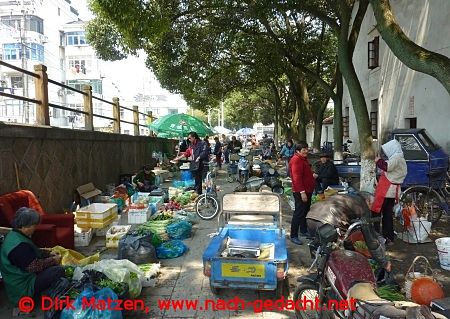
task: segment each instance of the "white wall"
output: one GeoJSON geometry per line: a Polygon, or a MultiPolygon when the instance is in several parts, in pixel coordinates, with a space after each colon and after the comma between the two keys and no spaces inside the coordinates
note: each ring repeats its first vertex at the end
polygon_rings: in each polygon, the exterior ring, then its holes
{"type": "MultiPolygon", "coordinates": [[[[368,69],[368,42],[380,34],[374,27],[376,23],[370,5],[360,32],[353,60],[366,99],[367,106],[370,113],[371,100],[378,99],[379,104],[378,139],[382,138],[384,133],[394,128],[407,128],[407,118],[417,118],[417,127],[426,129],[445,149],[450,150],[450,131],[449,127],[450,111],[450,96],[439,82],[427,75],[411,70],[398,60],[389,49],[380,36],[380,58],[379,67],[372,70],[368,69]]],[[[450,32],[442,32],[450,29],[450,0],[390,0],[391,5],[398,22],[404,31],[413,41],[430,50],[450,57],[450,32]]],[[[345,87],[343,106],[350,106],[350,137],[354,142],[354,146],[359,147],[358,135],[352,105],[347,89],[345,87]]]]}

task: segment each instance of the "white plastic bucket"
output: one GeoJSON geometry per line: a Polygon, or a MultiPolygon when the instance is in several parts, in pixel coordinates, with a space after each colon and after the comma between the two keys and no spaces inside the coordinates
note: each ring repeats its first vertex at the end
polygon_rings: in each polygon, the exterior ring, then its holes
{"type": "Polygon", "coordinates": [[[418,242],[422,242],[426,240],[428,237],[431,231],[431,222],[427,221],[427,219],[422,217],[419,219],[412,219],[411,221],[411,225],[408,229],[411,238],[417,239],[418,242]]]}
{"type": "Polygon", "coordinates": [[[450,237],[442,237],[444,238],[440,238],[435,241],[437,247],[439,258],[441,268],[445,269],[446,270],[450,270],[450,237]]]}

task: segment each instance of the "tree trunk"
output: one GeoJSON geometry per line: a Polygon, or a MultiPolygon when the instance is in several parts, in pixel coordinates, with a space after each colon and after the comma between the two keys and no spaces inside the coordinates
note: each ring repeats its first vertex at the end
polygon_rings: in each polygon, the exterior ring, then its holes
{"type": "Polygon", "coordinates": [[[340,161],[343,160],[342,148],[343,132],[343,125],[342,121],[343,117],[342,104],[343,88],[343,84],[342,75],[338,66],[336,73],[337,85],[336,94],[338,98],[334,100],[334,116],[333,120],[334,138],[334,160],[340,161]]]}
{"type": "Polygon", "coordinates": [[[352,62],[352,58],[351,47],[348,38],[351,15],[351,8],[341,6],[341,29],[338,35],[338,61],[341,72],[346,82],[348,88],[356,119],[357,127],[359,138],[362,164],[361,169],[361,190],[369,191],[373,191],[373,187],[375,180],[375,170],[373,140],[371,132],[371,127],[365,98],[358,78],[352,62]]]}
{"type": "Polygon", "coordinates": [[[438,53],[430,51],[418,45],[409,39],[398,24],[392,11],[389,0],[370,0],[377,22],[376,26],[383,39],[397,58],[408,67],[412,69],[429,75],[435,78],[442,84],[450,95],[450,59],[447,57],[438,53]]]}
{"type": "Polygon", "coordinates": [[[320,150],[321,142],[321,138],[323,123],[323,115],[327,105],[328,105],[328,99],[324,99],[326,100],[322,103],[318,109],[315,117],[314,126],[313,148],[315,150],[320,150]]]}

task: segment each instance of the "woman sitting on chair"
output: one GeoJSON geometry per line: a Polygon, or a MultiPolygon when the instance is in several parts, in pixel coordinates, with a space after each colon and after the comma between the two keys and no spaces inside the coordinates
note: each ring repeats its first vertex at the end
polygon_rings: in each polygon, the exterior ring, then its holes
{"type": "Polygon", "coordinates": [[[64,267],[60,266],[61,256],[39,248],[35,245],[31,239],[36,227],[40,221],[40,215],[34,209],[23,207],[18,209],[11,223],[13,228],[7,235],[0,250],[0,270],[3,277],[8,298],[12,304],[17,305],[20,299],[25,296],[39,298],[43,292],[47,290],[52,284],[65,275],[64,267]]]}

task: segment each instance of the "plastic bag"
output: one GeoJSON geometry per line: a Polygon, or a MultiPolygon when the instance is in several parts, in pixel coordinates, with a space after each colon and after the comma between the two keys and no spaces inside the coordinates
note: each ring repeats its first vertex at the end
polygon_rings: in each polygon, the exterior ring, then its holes
{"type": "Polygon", "coordinates": [[[56,246],[51,249],[51,252],[57,253],[61,255],[62,259],[61,260],[61,265],[71,265],[84,266],[88,264],[91,264],[95,262],[100,260],[100,253],[97,253],[91,256],[86,257],[76,251],[59,246],[56,246]]]}
{"type": "Polygon", "coordinates": [[[83,271],[92,269],[103,273],[110,279],[116,282],[124,282],[128,284],[129,288],[129,292],[130,298],[135,298],[139,296],[141,292],[142,286],[141,282],[144,277],[142,272],[137,265],[133,263],[128,260],[122,260],[106,259],[100,261],[93,264],[82,267],[77,267],[74,272],[73,280],[80,280],[83,276],[83,271]]]}
{"type": "Polygon", "coordinates": [[[119,242],[118,259],[127,259],[136,264],[152,263],[157,261],[156,256],[155,248],[152,244],[153,234],[140,235],[134,233],[128,234],[121,238],[119,242]]]}
{"type": "MultiPolygon", "coordinates": [[[[69,280],[68,279],[63,277],[64,278],[59,278],[50,288],[46,294],[47,296],[51,298],[51,300],[56,300],[57,297],[61,297],[65,296],[72,286],[69,280]]],[[[51,307],[51,309],[47,311],[46,311],[44,315],[45,319],[54,319],[58,318],[59,312],[61,312],[54,307],[51,307]]]]}
{"type": "Polygon", "coordinates": [[[179,239],[181,240],[186,239],[191,237],[192,226],[189,222],[185,221],[178,221],[180,222],[173,223],[167,226],[167,232],[170,238],[173,239],[179,239]]]}
{"type": "Polygon", "coordinates": [[[122,319],[122,312],[119,310],[113,310],[117,305],[113,300],[117,300],[118,296],[109,288],[104,288],[94,293],[91,289],[85,289],[76,299],[73,304],[75,310],[71,309],[68,307],[63,310],[60,318],[63,319],[122,319]],[[83,298],[90,303],[90,299],[94,301],[94,306],[83,306],[83,298]],[[105,308],[101,306],[106,305],[105,308]]]}
{"type": "Polygon", "coordinates": [[[184,254],[188,249],[188,248],[182,241],[178,240],[171,240],[169,241],[164,243],[160,246],[156,248],[156,253],[158,258],[161,259],[169,259],[178,257],[184,254]]]}
{"type": "Polygon", "coordinates": [[[177,220],[184,220],[188,222],[193,225],[193,224],[197,224],[199,221],[198,215],[194,212],[181,210],[177,210],[179,211],[174,212],[174,219],[177,220]]]}

